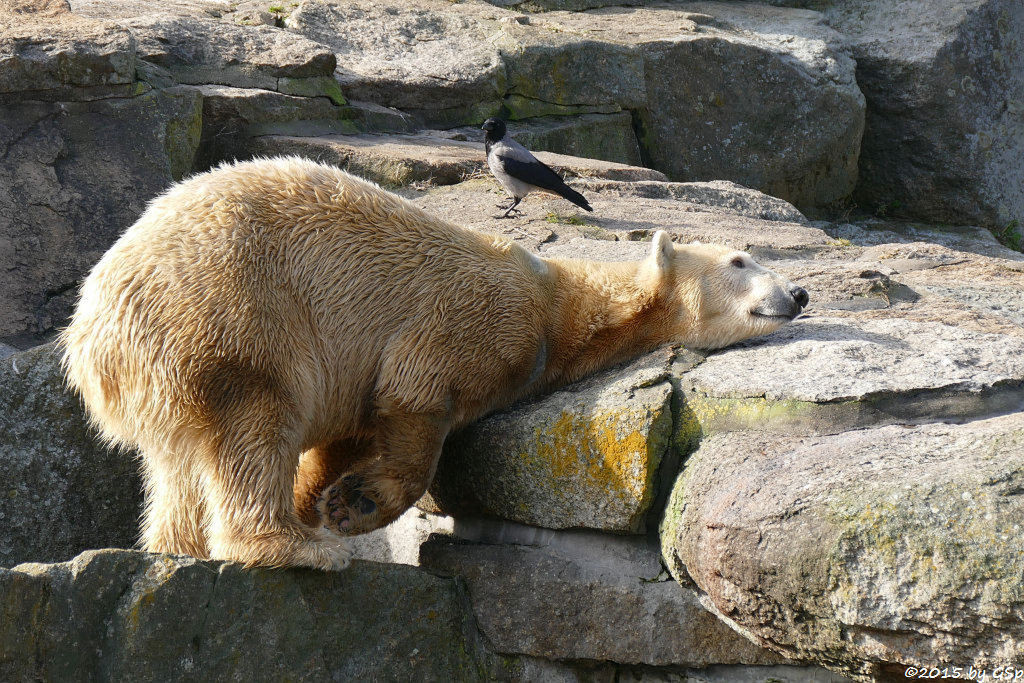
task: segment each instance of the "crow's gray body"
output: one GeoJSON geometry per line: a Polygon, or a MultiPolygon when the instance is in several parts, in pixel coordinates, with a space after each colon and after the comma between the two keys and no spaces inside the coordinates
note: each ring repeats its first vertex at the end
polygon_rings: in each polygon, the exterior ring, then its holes
{"type": "Polygon", "coordinates": [[[526,195],[535,190],[542,190],[556,194],[588,211],[592,211],[591,206],[582,195],[566,185],[561,176],[540,161],[527,149],[508,135],[504,121],[492,118],[484,122],[483,129],[487,132],[485,138],[485,146],[489,168],[502,187],[512,195],[512,203],[508,206],[499,207],[507,210],[500,218],[508,218],[526,195]]]}

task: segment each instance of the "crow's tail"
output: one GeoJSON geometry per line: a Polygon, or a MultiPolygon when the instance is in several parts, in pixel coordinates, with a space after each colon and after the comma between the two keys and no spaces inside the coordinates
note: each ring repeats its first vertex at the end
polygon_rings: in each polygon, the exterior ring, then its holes
{"type": "Polygon", "coordinates": [[[568,186],[563,184],[561,188],[559,188],[559,194],[564,198],[587,211],[593,211],[591,206],[584,196],[579,193],[568,186]]]}

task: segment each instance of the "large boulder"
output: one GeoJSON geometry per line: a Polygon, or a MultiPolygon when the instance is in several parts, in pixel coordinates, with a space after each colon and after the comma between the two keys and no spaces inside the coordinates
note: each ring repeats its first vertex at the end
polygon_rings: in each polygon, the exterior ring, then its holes
{"type": "Polygon", "coordinates": [[[756,642],[795,659],[819,663],[870,680],[896,680],[908,666],[926,670],[939,664],[984,671],[1024,660],[1024,573],[1024,413],[961,424],[894,425],[813,438],[756,432],[728,432],[707,439],[689,460],[673,494],[662,529],[665,557],[680,580],[694,581],[720,616],[756,642]]]}
{"type": "Polygon", "coordinates": [[[654,166],[676,180],[731,180],[787,200],[801,207],[824,206],[848,196],[855,186],[865,103],[854,79],[854,66],[843,38],[827,27],[818,12],[723,3],[683,3],[645,8],[609,8],[583,13],[543,14],[545,22],[592,37],[631,44],[643,59],[645,99],[637,111],[642,146],[654,166]]]}
{"type": "Polygon", "coordinates": [[[84,95],[79,88],[93,88],[87,93],[89,98],[113,95],[128,95],[135,78],[136,45],[132,34],[126,29],[111,22],[83,19],[72,14],[57,2],[49,10],[6,14],[4,8],[0,8],[0,21],[5,22],[0,34],[0,92],[7,102],[22,98],[35,100],[60,99],[84,95]]]}
{"type": "Polygon", "coordinates": [[[482,120],[498,110],[500,98],[505,89],[505,68],[498,52],[488,40],[497,28],[493,20],[463,11],[458,5],[430,0],[413,4],[362,0],[336,2],[306,0],[287,18],[289,30],[330,46],[338,58],[338,78],[348,96],[425,114],[432,121],[482,120]]]}
{"type": "Polygon", "coordinates": [[[694,590],[663,577],[657,551],[646,539],[568,532],[542,534],[523,527],[505,543],[474,543],[436,535],[420,548],[420,563],[426,568],[458,575],[466,580],[476,621],[490,645],[500,652],[522,654],[558,660],[608,660],[633,665],[704,667],[711,665],[766,665],[783,663],[783,659],[744,640],[700,605],[694,590]]]}
{"type": "Polygon", "coordinates": [[[320,94],[333,97],[340,103],[344,101],[333,78],[336,61],[333,52],[325,46],[292,33],[265,26],[242,26],[214,20],[185,16],[152,15],[128,19],[124,22],[131,30],[136,39],[139,58],[167,70],[176,82],[190,84],[216,84],[247,88],[258,88],[302,95],[320,94]]]}
{"type": "Polygon", "coordinates": [[[639,532],[645,530],[646,516],[656,496],[657,473],[671,441],[671,386],[667,380],[669,354],[663,351],[643,358],[623,368],[602,373],[537,400],[484,419],[449,437],[430,492],[436,507],[447,514],[485,514],[548,528],[586,528],[620,532],[639,532]]]}
{"type": "Polygon", "coordinates": [[[1024,6],[1016,0],[856,0],[831,3],[826,15],[835,28],[850,37],[857,63],[857,80],[867,99],[868,107],[856,200],[865,208],[941,222],[985,225],[1002,228],[1012,221],[1024,221],[1024,104],[1024,6]]]}
{"type": "MultiPolygon", "coordinates": [[[[450,127],[480,121],[499,112],[516,120],[557,114],[564,118],[610,116],[617,112],[639,131],[640,152],[654,167],[679,180],[732,180],[808,207],[823,206],[848,196],[855,184],[864,106],[844,40],[814,12],[718,3],[678,3],[649,8],[606,8],[583,13],[561,12],[525,15],[479,3],[448,3],[437,0],[409,4],[360,0],[307,1],[287,18],[288,29],[332,46],[338,56],[338,78],[350,96],[407,110],[431,124],[450,127]]],[[[548,150],[578,154],[628,154],[633,131],[598,128],[579,133],[573,149],[545,147],[565,141],[561,134],[533,140],[548,150]],[[623,139],[610,146],[598,141],[613,134],[623,139]]],[[[635,163],[634,157],[613,159],[635,163]]]]}

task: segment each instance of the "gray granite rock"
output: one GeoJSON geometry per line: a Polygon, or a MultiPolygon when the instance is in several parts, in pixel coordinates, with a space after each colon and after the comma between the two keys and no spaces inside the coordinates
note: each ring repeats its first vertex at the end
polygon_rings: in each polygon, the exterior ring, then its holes
{"type": "Polygon", "coordinates": [[[976,223],[1001,228],[1013,220],[1024,221],[1024,139],[1019,132],[1024,124],[1024,45],[1019,38],[1024,31],[1024,6],[1015,0],[854,0],[832,3],[826,11],[830,24],[850,38],[857,64],[857,80],[867,99],[868,108],[856,198],[861,207],[933,221],[960,224],[976,223]]]}
{"type": "Polygon", "coordinates": [[[791,433],[825,433],[882,423],[965,419],[1024,407],[1024,336],[979,332],[938,322],[917,322],[890,314],[882,319],[809,317],[801,319],[768,336],[743,343],[711,356],[681,379],[691,425],[706,434],[752,428],[791,433]]]}
{"type": "Polygon", "coordinates": [[[637,197],[660,199],[672,199],[697,206],[713,207],[717,211],[765,220],[796,223],[807,223],[806,217],[790,203],[729,181],[720,181],[681,183],[649,181],[632,181],[597,180],[579,184],[580,187],[599,192],[606,196],[637,197]]]}
{"type": "MultiPolygon", "coordinates": [[[[497,50],[487,40],[496,25],[448,3],[425,1],[414,5],[361,0],[338,2],[308,0],[290,14],[286,22],[289,30],[331,47],[337,56],[338,78],[349,97],[403,109],[442,112],[449,109],[474,110],[478,108],[495,113],[500,95],[505,90],[505,69],[497,50]]],[[[445,118],[439,112],[434,118],[445,118]]]]}
{"type": "Polygon", "coordinates": [[[136,47],[134,38],[128,30],[111,22],[81,18],[66,12],[8,14],[0,7],[0,91],[6,104],[18,99],[57,100],[91,99],[113,95],[127,96],[130,92],[135,74],[136,47]]]}
{"type": "MultiPolygon", "coordinates": [[[[643,189],[631,190],[632,180],[623,185],[583,180],[569,182],[587,197],[594,209],[592,213],[579,210],[561,198],[540,194],[530,194],[520,205],[524,215],[513,220],[495,221],[495,204],[503,200],[505,193],[489,176],[448,187],[429,188],[406,194],[421,206],[454,222],[480,230],[501,232],[553,256],[586,258],[592,242],[605,240],[649,241],[657,230],[667,230],[677,242],[703,241],[726,244],[735,248],[754,251],[756,247],[814,252],[840,244],[820,227],[810,225],[787,204],[753,191],[728,189],[721,186],[710,192],[702,185],[668,185],[664,189],[652,183],[643,189]],[[673,198],[649,198],[649,194],[668,195],[673,198]],[[573,244],[570,240],[577,237],[589,240],[573,244]],[[773,220],[789,215],[793,220],[773,220]]],[[[638,245],[631,253],[635,259],[643,252],[638,245]]],[[[607,251],[606,245],[592,245],[600,253],[607,251]]],[[[581,170],[581,174],[595,176],[599,174],[581,170]]]]}
{"type": "Polygon", "coordinates": [[[138,519],[142,499],[137,464],[132,454],[111,450],[100,443],[89,426],[79,399],[66,389],[57,351],[50,345],[11,355],[0,361],[0,471],[4,472],[0,486],[0,567],[26,561],[64,561],[85,550],[100,547],[132,547],[138,535],[138,519]]]}
{"type": "Polygon", "coordinates": [[[647,513],[656,495],[656,474],[669,445],[672,422],[670,403],[671,388],[667,380],[668,353],[662,351],[642,358],[626,366],[601,373],[539,399],[485,418],[449,437],[429,493],[438,509],[447,514],[483,514],[554,529],[580,527],[618,532],[636,532],[644,530],[647,513]]]}
{"type": "Polygon", "coordinates": [[[179,84],[214,84],[279,91],[288,94],[333,96],[340,104],[344,101],[333,78],[336,61],[333,52],[325,46],[297,35],[266,26],[244,26],[186,15],[176,16],[157,14],[124,20],[136,39],[139,58],[168,70],[179,84]]]}
{"type": "Polygon", "coordinates": [[[850,195],[856,182],[860,135],[863,129],[864,100],[854,79],[854,66],[844,39],[825,25],[819,13],[733,3],[682,3],[640,8],[606,8],[584,13],[557,12],[545,14],[536,22],[586,34],[588,38],[631,44],[643,57],[646,100],[637,110],[642,144],[654,167],[664,171],[675,181],[728,179],[806,207],[822,206],[850,195]]]}
{"type": "MultiPolygon", "coordinates": [[[[400,186],[418,182],[436,185],[454,185],[472,176],[487,172],[483,144],[447,138],[439,134],[422,133],[413,135],[323,135],[315,137],[301,137],[294,135],[268,135],[255,137],[243,143],[244,150],[239,156],[264,156],[295,154],[327,162],[388,186],[400,186]]],[[[656,180],[665,176],[654,170],[612,162],[539,152],[537,157],[563,174],[592,177],[656,180]]]]}
{"type": "Polygon", "coordinates": [[[392,680],[478,680],[486,678],[486,659],[464,606],[465,594],[457,582],[410,567],[356,561],[344,572],[245,570],[236,565],[125,551],[90,551],[65,564],[25,564],[0,572],[0,652],[0,677],[4,680],[184,680],[331,680],[376,677],[392,680]]]}
{"type": "Polygon", "coordinates": [[[447,127],[476,123],[499,112],[514,119],[559,115],[610,116],[619,111],[629,126],[608,128],[616,119],[605,118],[603,127],[569,128],[575,138],[556,132],[530,141],[544,149],[635,163],[634,118],[642,157],[677,180],[729,179],[807,207],[825,205],[848,196],[854,187],[864,104],[853,77],[853,63],[840,36],[826,27],[817,13],[721,3],[681,3],[648,8],[607,8],[584,13],[554,12],[528,16],[480,3],[451,3],[423,0],[414,5],[349,0],[303,3],[286,21],[291,30],[332,46],[339,58],[338,77],[350,97],[407,110],[430,124],[447,127]],[[562,142],[571,148],[544,147],[562,142]]]}
{"type": "Polygon", "coordinates": [[[201,129],[201,100],[195,92],[169,89],[134,97],[75,102],[26,101],[0,104],[0,200],[0,263],[5,264],[5,274],[0,280],[0,340],[18,338],[39,339],[64,322],[72,307],[76,284],[121,232],[137,219],[149,199],[192,170],[201,129]]]}
{"type": "Polygon", "coordinates": [[[466,580],[476,620],[486,639],[499,652],[531,655],[556,660],[608,660],[624,664],[702,668],[711,664],[769,665],[784,661],[744,640],[701,607],[693,590],[662,577],[657,550],[639,538],[632,541],[635,558],[631,563],[596,552],[585,553],[519,545],[492,545],[461,542],[435,536],[422,546],[420,556],[423,567],[456,575],[466,580]]]}
{"type": "Polygon", "coordinates": [[[683,581],[696,581],[708,606],[754,641],[800,661],[818,663],[865,680],[890,680],[901,676],[906,666],[930,668],[938,662],[989,671],[1024,658],[1024,628],[1019,616],[1024,604],[1024,497],[1024,411],[965,424],[894,425],[815,438],[737,431],[707,438],[689,460],[675,487],[662,527],[663,553],[673,573],[683,581]]]}

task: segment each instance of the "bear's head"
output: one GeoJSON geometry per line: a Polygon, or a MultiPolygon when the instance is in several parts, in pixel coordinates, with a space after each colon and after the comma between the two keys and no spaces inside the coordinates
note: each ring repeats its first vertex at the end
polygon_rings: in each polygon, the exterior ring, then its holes
{"type": "Polygon", "coordinates": [[[698,243],[676,246],[665,231],[658,231],[654,236],[651,252],[643,266],[646,273],[655,280],[655,287],[667,301],[674,340],[690,348],[717,349],[748,338],[772,332],[796,317],[808,303],[809,297],[805,290],[756,263],[749,254],[722,246],[698,243]]]}

